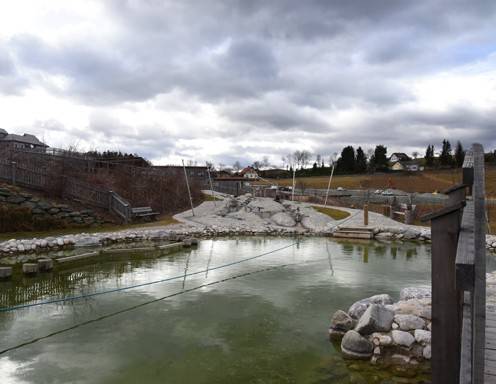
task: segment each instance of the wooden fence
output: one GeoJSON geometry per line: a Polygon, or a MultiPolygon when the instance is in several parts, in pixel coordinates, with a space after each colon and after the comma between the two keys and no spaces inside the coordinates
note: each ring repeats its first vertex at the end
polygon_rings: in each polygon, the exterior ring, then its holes
{"type": "Polygon", "coordinates": [[[51,177],[47,172],[34,170],[12,161],[0,160],[0,178],[14,185],[18,185],[37,190],[47,191],[51,189],[55,184],[60,183],[60,190],[63,196],[68,197],[95,207],[106,209],[116,214],[127,223],[131,218],[131,207],[130,203],[115,192],[96,187],[92,185],[73,178],[63,176],[51,177]]]}
{"type": "Polygon", "coordinates": [[[434,384],[455,383],[465,384],[470,383],[478,384],[494,382],[485,372],[486,282],[486,254],[485,241],[486,229],[484,167],[484,155],[482,145],[474,144],[471,150],[466,153],[463,169],[463,182],[446,191],[449,197],[449,203],[442,209],[426,216],[423,220],[431,220],[432,250],[432,379],[434,384]]]}

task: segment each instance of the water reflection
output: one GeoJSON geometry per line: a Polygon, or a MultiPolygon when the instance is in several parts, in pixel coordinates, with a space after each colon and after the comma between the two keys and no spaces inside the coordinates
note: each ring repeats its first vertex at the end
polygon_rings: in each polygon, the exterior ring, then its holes
{"type": "Polygon", "coordinates": [[[355,242],[305,238],[292,247],[252,260],[242,260],[291,244],[295,239],[281,238],[240,238],[201,241],[197,249],[187,250],[171,255],[132,255],[94,260],[90,263],[59,267],[51,274],[28,279],[17,276],[13,281],[0,284],[0,299],[3,306],[13,305],[64,296],[105,290],[177,276],[176,280],[62,305],[49,305],[8,313],[0,313],[0,347],[4,348],[95,317],[188,289],[251,272],[249,276],[229,280],[160,302],[31,345],[0,359],[0,371],[7,363],[18,368],[12,375],[12,382],[51,382],[55,376],[59,381],[89,383],[99,382],[132,383],[138,382],[207,383],[297,382],[302,383],[331,382],[347,382],[356,376],[364,382],[372,382],[364,368],[351,368],[328,342],[326,332],[329,317],[335,310],[346,308],[354,301],[373,294],[387,292],[397,297],[401,287],[411,285],[428,285],[430,278],[430,252],[426,245],[396,244],[392,246],[368,241],[355,242]],[[234,261],[241,262],[226,268],[216,268],[234,261]],[[256,272],[267,267],[275,268],[269,271],[256,272]],[[200,272],[192,277],[186,274],[200,272]]]}

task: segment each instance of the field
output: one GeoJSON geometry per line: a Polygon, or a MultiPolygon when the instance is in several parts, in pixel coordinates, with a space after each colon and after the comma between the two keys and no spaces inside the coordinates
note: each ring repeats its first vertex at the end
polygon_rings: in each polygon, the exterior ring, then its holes
{"type": "MultiPolygon", "coordinates": [[[[333,177],[331,188],[359,189],[363,188],[378,189],[394,188],[409,192],[428,192],[441,191],[461,181],[462,174],[460,169],[454,169],[450,170],[441,170],[429,171],[407,174],[385,174],[385,173],[357,175],[337,175],[333,177]]],[[[329,177],[304,177],[295,179],[297,188],[327,188],[329,177]]],[[[496,198],[496,167],[486,167],[486,191],[488,197],[496,198]]],[[[292,185],[292,179],[273,179],[274,182],[281,186],[288,186],[292,185]]]]}

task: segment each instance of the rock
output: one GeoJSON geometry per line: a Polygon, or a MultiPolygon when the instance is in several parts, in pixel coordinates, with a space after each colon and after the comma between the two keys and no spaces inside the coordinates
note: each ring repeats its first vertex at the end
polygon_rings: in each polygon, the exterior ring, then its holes
{"type": "Polygon", "coordinates": [[[429,331],[418,329],[416,329],[414,333],[415,339],[418,343],[425,344],[430,344],[431,340],[431,332],[429,331]]]}
{"type": "Polygon", "coordinates": [[[277,225],[285,227],[294,227],[296,224],[295,220],[288,214],[284,212],[278,212],[270,217],[271,220],[277,225]]]}
{"type": "Polygon", "coordinates": [[[400,300],[418,299],[427,298],[431,298],[431,289],[427,288],[417,287],[406,287],[408,288],[403,288],[400,292],[400,300]]]}
{"type": "Polygon", "coordinates": [[[395,354],[391,356],[391,359],[390,359],[393,364],[400,365],[408,364],[410,361],[410,357],[408,356],[403,355],[399,354],[395,354]]]}
{"type": "Polygon", "coordinates": [[[392,344],[392,338],[390,336],[386,335],[382,335],[378,338],[380,346],[387,346],[392,344]]]}
{"type": "Polygon", "coordinates": [[[401,346],[409,347],[415,342],[415,338],[409,333],[404,331],[398,330],[393,330],[392,333],[392,338],[394,343],[401,346]]]}
{"type": "Polygon", "coordinates": [[[53,260],[49,258],[44,258],[46,259],[39,259],[38,262],[38,267],[39,271],[44,272],[49,271],[53,269],[53,260]]]}
{"type": "Polygon", "coordinates": [[[416,231],[408,229],[403,234],[403,238],[407,240],[411,240],[415,239],[419,237],[420,233],[416,231]]]}
{"type": "Polygon", "coordinates": [[[354,330],[349,330],[344,336],[341,343],[341,349],[344,355],[349,358],[354,359],[368,359],[372,356],[374,347],[372,343],[364,337],[354,330]]]}
{"type": "Polygon", "coordinates": [[[366,335],[370,334],[374,332],[386,332],[390,331],[394,316],[394,312],[384,307],[384,305],[371,304],[366,310],[359,320],[355,330],[361,334],[366,335]]]}
{"type": "Polygon", "coordinates": [[[349,307],[348,313],[351,317],[355,319],[359,319],[371,304],[379,304],[383,305],[392,304],[393,302],[392,298],[387,294],[378,294],[380,295],[375,295],[365,299],[360,300],[356,302],[349,307]]]}
{"type": "Polygon", "coordinates": [[[373,354],[376,355],[380,355],[381,351],[380,347],[375,347],[373,351],[373,354]]]}
{"type": "Polygon", "coordinates": [[[28,275],[35,274],[38,272],[38,264],[32,263],[26,263],[22,265],[22,267],[23,273],[28,275]]]}
{"type": "Polygon", "coordinates": [[[334,314],[331,319],[331,321],[330,328],[334,330],[344,331],[345,332],[352,329],[354,325],[354,320],[345,312],[341,310],[337,310],[334,314]]]}
{"type": "Polygon", "coordinates": [[[394,321],[398,324],[400,329],[404,331],[406,331],[425,328],[426,323],[424,322],[426,321],[421,318],[417,316],[409,314],[399,314],[394,316],[394,321]]]}
{"type": "Polygon", "coordinates": [[[431,358],[431,345],[426,345],[428,346],[424,347],[423,352],[423,357],[426,359],[430,360],[431,358]]]}
{"type": "Polygon", "coordinates": [[[375,235],[375,237],[376,239],[381,240],[388,240],[393,238],[393,233],[389,232],[381,232],[375,235]]]}
{"type": "Polygon", "coordinates": [[[329,328],[329,337],[331,341],[340,341],[344,336],[346,332],[346,331],[337,330],[335,329],[329,328]]]}

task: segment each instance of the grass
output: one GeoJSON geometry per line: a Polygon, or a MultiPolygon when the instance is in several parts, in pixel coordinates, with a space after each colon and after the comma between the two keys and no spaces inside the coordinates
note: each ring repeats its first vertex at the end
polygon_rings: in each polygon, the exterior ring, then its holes
{"type": "MultiPolygon", "coordinates": [[[[332,181],[331,188],[341,187],[347,189],[360,189],[364,188],[377,189],[395,188],[408,192],[428,192],[441,191],[448,188],[454,184],[461,182],[462,174],[460,169],[449,169],[447,170],[431,170],[422,172],[407,174],[382,173],[357,175],[335,175],[332,181]]],[[[326,189],[329,181],[329,176],[319,176],[317,177],[301,177],[296,179],[296,185],[297,187],[326,189]]],[[[496,197],[496,167],[490,166],[486,168],[486,192],[488,197],[496,197]]],[[[287,179],[283,179],[273,180],[280,186],[292,186],[292,179],[287,179]]]]}
{"type": "Polygon", "coordinates": [[[203,200],[206,201],[219,201],[223,200],[223,199],[216,196],[215,196],[208,194],[203,194],[203,200]]]}
{"type": "Polygon", "coordinates": [[[351,215],[350,214],[349,212],[332,208],[326,207],[314,206],[313,208],[319,212],[331,217],[335,220],[341,220],[346,218],[351,215]]]}
{"type": "Polygon", "coordinates": [[[38,238],[52,236],[58,236],[86,232],[90,233],[111,232],[115,232],[128,229],[135,229],[170,225],[178,223],[172,216],[163,216],[156,221],[141,223],[134,223],[122,225],[115,225],[111,224],[94,227],[78,227],[51,230],[47,231],[33,232],[35,231],[23,232],[16,232],[0,233],[0,241],[8,240],[14,238],[18,239],[27,238],[32,238],[36,237],[38,238]]]}

